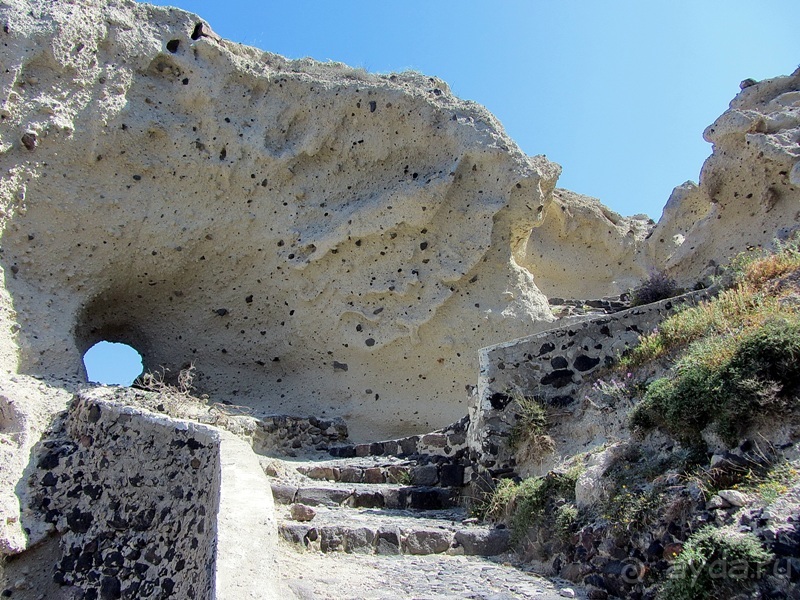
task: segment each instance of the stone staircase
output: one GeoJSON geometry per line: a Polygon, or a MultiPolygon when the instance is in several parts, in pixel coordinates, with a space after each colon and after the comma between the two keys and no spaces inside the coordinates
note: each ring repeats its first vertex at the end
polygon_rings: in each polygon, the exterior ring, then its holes
{"type": "Polygon", "coordinates": [[[384,600],[393,599],[460,600],[464,598],[502,600],[526,599],[553,600],[565,597],[586,598],[582,590],[570,588],[568,583],[549,580],[513,565],[510,530],[479,522],[465,510],[467,484],[475,476],[467,444],[468,417],[445,428],[427,434],[366,444],[346,445],[347,433],[341,426],[326,440],[314,440],[311,420],[280,418],[273,434],[281,443],[262,455],[261,464],[270,481],[276,512],[280,550],[274,560],[287,596],[305,600],[384,600]]]}
{"type": "Polygon", "coordinates": [[[387,555],[407,554],[412,555],[442,554],[476,556],[494,556],[510,550],[510,533],[507,529],[478,524],[460,504],[464,473],[463,465],[429,455],[384,456],[363,456],[298,464],[283,462],[280,469],[267,467],[267,473],[273,476],[272,488],[279,519],[279,533],[283,539],[301,548],[321,551],[387,555]]]}

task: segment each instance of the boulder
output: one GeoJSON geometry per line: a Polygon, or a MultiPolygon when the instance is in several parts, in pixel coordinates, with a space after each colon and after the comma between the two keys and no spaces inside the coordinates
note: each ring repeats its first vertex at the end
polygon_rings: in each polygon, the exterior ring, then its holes
{"type": "Polygon", "coordinates": [[[585,470],[581,472],[576,482],[575,491],[576,506],[581,509],[592,507],[605,498],[607,491],[603,481],[603,477],[605,473],[617,459],[624,448],[621,442],[606,448],[590,457],[585,470]]]}
{"type": "Polygon", "coordinates": [[[753,502],[753,498],[749,495],[740,491],[728,489],[730,490],[721,490],[716,494],[726,502],[735,507],[740,507],[747,506],[753,502]]]}
{"type": "Polygon", "coordinates": [[[312,507],[299,503],[290,504],[290,515],[293,520],[301,522],[305,522],[313,520],[316,515],[316,511],[312,507]]]}

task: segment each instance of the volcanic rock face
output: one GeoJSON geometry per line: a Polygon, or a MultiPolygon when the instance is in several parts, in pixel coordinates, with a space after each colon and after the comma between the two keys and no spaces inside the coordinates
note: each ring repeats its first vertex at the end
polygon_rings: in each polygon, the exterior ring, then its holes
{"type": "Polygon", "coordinates": [[[689,182],[675,189],[650,239],[648,251],[654,264],[667,269],[686,285],[695,282],[703,273],[710,274],[716,265],[737,253],[753,247],[770,245],[774,238],[784,239],[800,227],[800,68],[790,76],[771,79],[756,83],[743,82],[744,88],[731,103],[730,108],[703,132],[705,139],[713,144],[713,153],[706,161],[701,172],[699,186],[689,182]]]}
{"type": "Polygon", "coordinates": [[[646,238],[652,228],[652,221],[645,215],[623,217],[601,204],[599,200],[563,189],[556,189],[554,195],[554,201],[548,205],[542,224],[533,230],[527,244],[524,265],[534,274],[538,288],[549,297],[586,299],[619,294],[627,291],[648,276],[643,251],[646,238]]]}
{"type": "Polygon", "coordinates": [[[553,318],[526,265],[528,235],[545,213],[560,168],[541,157],[525,157],[484,108],[452,97],[443,81],[414,74],[376,76],[335,64],[295,61],[220,40],[199,18],[186,12],[125,1],[56,3],[33,0],[11,0],[0,7],[2,73],[0,147],[3,276],[0,361],[6,372],[83,379],[82,353],[99,340],[128,342],[142,353],[146,368],[196,366],[199,390],[261,411],[346,417],[355,438],[417,431],[456,420],[466,410],[464,387],[475,380],[475,349],[538,330],[553,318]]]}

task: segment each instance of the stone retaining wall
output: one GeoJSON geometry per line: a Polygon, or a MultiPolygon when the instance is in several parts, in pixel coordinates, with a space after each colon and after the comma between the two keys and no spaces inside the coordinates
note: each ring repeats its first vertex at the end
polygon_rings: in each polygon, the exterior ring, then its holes
{"type": "Polygon", "coordinates": [[[654,330],[662,320],[681,307],[707,299],[711,292],[704,290],[580,322],[572,322],[562,327],[482,349],[479,354],[480,368],[477,402],[471,409],[471,421],[468,432],[471,462],[476,465],[476,472],[484,472],[493,477],[514,473],[515,459],[506,442],[517,420],[520,407],[514,398],[531,397],[548,407],[569,407],[577,400],[576,393],[592,376],[595,371],[611,364],[623,353],[637,342],[639,335],[654,330]]]}
{"type": "Polygon", "coordinates": [[[218,433],[209,427],[171,419],[87,396],[78,396],[55,437],[43,442],[32,478],[33,506],[60,536],[62,555],[53,575],[57,584],[82,590],[85,598],[153,597],[208,598],[213,596],[214,578],[215,519],[218,506],[220,477],[218,433]]]}
{"type": "Polygon", "coordinates": [[[326,450],[333,445],[345,442],[348,438],[348,428],[344,421],[340,418],[327,419],[307,418],[284,415],[276,415],[262,418],[254,419],[254,428],[252,434],[252,446],[257,453],[273,456],[296,456],[297,451],[310,449],[319,450],[326,450]]]}
{"type": "Polygon", "coordinates": [[[69,594],[88,600],[98,598],[190,598],[204,599],[277,598],[272,560],[277,536],[270,488],[249,445],[229,433],[202,424],[173,418],[115,402],[113,388],[97,388],[79,393],[60,420],[36,448],[28,480],[30,492],[28,508],[23,514],[25,524],[37,531],[43,521],[60,544],[60,553],[52,567],[53,578],[69,594]]]}
{"type": "Polygon", "coordinates": [[[376,456],[393,456],[414,458],[419,464],[417,478],[424,476],[425,485],[440,485],[448,487],[459,487],[465,483],[465,473],[469,474],[467,432],[470,417],[466,416],[444,428],[426,434],[364,444],[333,447],[329,451],[332,456],[339,458],[346,458],[376,456]]]}

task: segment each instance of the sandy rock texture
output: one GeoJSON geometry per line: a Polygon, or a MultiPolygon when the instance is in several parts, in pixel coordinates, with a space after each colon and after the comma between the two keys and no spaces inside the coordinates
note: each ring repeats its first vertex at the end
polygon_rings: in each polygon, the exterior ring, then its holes
{"type": "Polygon", "coordinates": [[[291,60],[219,39],[199,17],[186,12],[125,1],[52,3],[41,0],[9,0],[0,7],[2,72],[0,83],[0,196],[3,275],[0,363],[6,372],[83,379],[82,354],[100,339],[130,343],[142,353],[147,368],[167,367],[173,373],[190,362],[198,368],[198,389],[220,399],[253,406],[260,412],[345,417],[355,439],[424,430],[456,420],[466,412],[465,386],[475,380],[475,349],[539,330],[553,318],[529,268],[528,236],[546,212],[560,168],[542,157],[525,157],[485,108],[454,98],[443,81],[416,74],[374,75],[338,64],[291,60]]]}
{"type": "Polygon", "coordinates": [[[646,215],[624,217],[604,206],[599,200],[564,189],[555,189],[553,202],[548,204],[542,223],[533,230],[526,246],[524,265],[534,274],[537,287],[549,297],[587,299],[624,293],[648,276],[645,248],[645,241],[654,224],[646,215]]]}
{"type": "Polygon", "coordinates": [[[749,248],[771,245],[774,239],[784,239],[800,227],[800,68],[791,75],[757,82],[744,81],[742,90],[732,101],[729,109],[704,131],[704,138],[713,145],[713,152],[702,168],[699,185],[689,182],[677,187],[668,201],[661,219],[648,241],[648,252],[654,265],[666,269],[684,284],[691,284],[710,274],[729,257],[749,248]]]}

